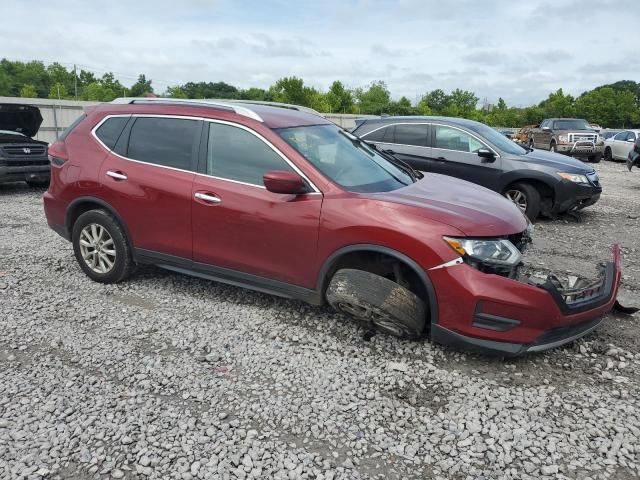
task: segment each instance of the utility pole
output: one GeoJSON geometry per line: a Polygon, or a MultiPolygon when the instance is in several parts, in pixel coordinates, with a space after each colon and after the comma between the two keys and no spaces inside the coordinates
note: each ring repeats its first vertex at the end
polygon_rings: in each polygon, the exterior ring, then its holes
{"type": "Polygon", "coordinates": [[[77,84],[77,68],[75,63],[74,65],[74,93],[75,99],[76,101],[78,97],[77,84]]]}

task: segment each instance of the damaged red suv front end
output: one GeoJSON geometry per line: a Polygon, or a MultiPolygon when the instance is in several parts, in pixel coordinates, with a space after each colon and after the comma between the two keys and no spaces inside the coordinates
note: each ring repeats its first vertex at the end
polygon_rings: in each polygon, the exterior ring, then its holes
{"type": "Polygon", "coordinates": [[[440,343],[460,346],[468,349],[513,356],[550,349],[571,342],[591,332],[603,321],[604,315],[614,307],[621,276],[621,258],[619,245],[613,245],[611,260],[598,266],[597,276],[593,280],[571,277],[561,280],[553,274],[541,279],[519,272],[512,278],[498,274],[488,275],[463,261],[449,267],[429,270],[430,276],[435,284],[446,284],[454,287],[441,290],[438,295],[440,314],[438,323],[431,326],[432,339],[440,343]]]}

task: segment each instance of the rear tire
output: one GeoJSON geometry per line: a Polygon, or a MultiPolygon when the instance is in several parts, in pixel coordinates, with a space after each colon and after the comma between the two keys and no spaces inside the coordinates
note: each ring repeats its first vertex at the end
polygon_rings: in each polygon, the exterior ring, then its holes
{"type": "Polygon", "coordinates": [[[527,183],[518,182],[512,185],[505,190],[504,195],[505,197],[515,203],[532,222],[534,222],[540,213],[541,203],[541,196],[537,189],[533,186],[527,183]]]}
{"type": "Polygon", "coordinates": [[[130,246],[124,230],[117,220],[109,213],[103,210],[91,210],[80,215],[73,225],[72,234],[72,243],[76,259],[84,273],[96,282],[108,284],[120,282],[130,276],[135,268],[130,246]]]}
{"type": "Polygon", "coordinates": [[[607,161],[613,161],[612,152],[611,148],[610,147],[606,147],[604,153],[604,160],[607,161]]]}
{"type": "Polygon", "coordinates": [[[426,307],[425,302],[412,292],[389,279],[366,271],[353,269],[341,269],[336,272],[330,282],[326,292],[326,298],[329,304],[336,310],[369,323],[374,326],[380,331],[400,338],[411,339],[419,337],[424,330],[426,318],[426,307]]]}

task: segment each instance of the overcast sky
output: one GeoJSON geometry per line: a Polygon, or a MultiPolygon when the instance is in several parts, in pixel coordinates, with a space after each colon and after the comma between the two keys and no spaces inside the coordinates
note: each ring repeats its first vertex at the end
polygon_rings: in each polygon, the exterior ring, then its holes
{"type": "Polygon", "coordinates": [[[124,84],[131,85],[140,72],[152,79],[156,92],[186,81],[223,81],[244,88],[252,86],[267,87],[280,77],[296,75],[323,91],[337,78],[350,87],[365,86],[376,79],[385,81],[396,99],[403,94],[412,100],[431,89],[470,89],[493,104],[500,95],[511,105],[526,105],[539,102],[559,87],[575,95],[599,85],[623,79],[640,80],[638,19],[640,10],[638,0],[396,0],[247,1],[235,0],[133,0],[88,1],[1,0],[0,57],[21,60],[59,61],[67,66],[75,63],[98,74],[112,70],[124,84]]]}

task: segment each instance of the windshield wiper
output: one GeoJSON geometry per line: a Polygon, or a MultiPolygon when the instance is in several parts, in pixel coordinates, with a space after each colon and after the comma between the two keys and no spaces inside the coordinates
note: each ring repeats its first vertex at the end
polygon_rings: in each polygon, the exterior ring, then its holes
{"type": "MultiPolygon", "coordinates": [[[[411,179],[414,184],[418,178],[423,178],[417,176],[417,172],[410,166],[401,160],[379,149],[373,144],[366,143],[358,137],[345,130],[341,129],[338,131],[341,133],[353,143],[365,151],[369,155],[373,158],[373,154],[368,151],[366,147],[371,148],[392,164],[401,170],[403,170],[411,179]]],[[[404,183],[389,171],[386,172],[400,183],[404,183]]]]}
{"type": "Polygon", "coordinates": [[[375,150],[383,156],[392,163],[406,172],[412,179],[414,183],[419,179],[423,178],[424,174],[416,170],[410,165],[396,156],[395,152],[388,150],[384,150],[380,149],[374,144],[367,144],[367,145],[375,150]]]}

